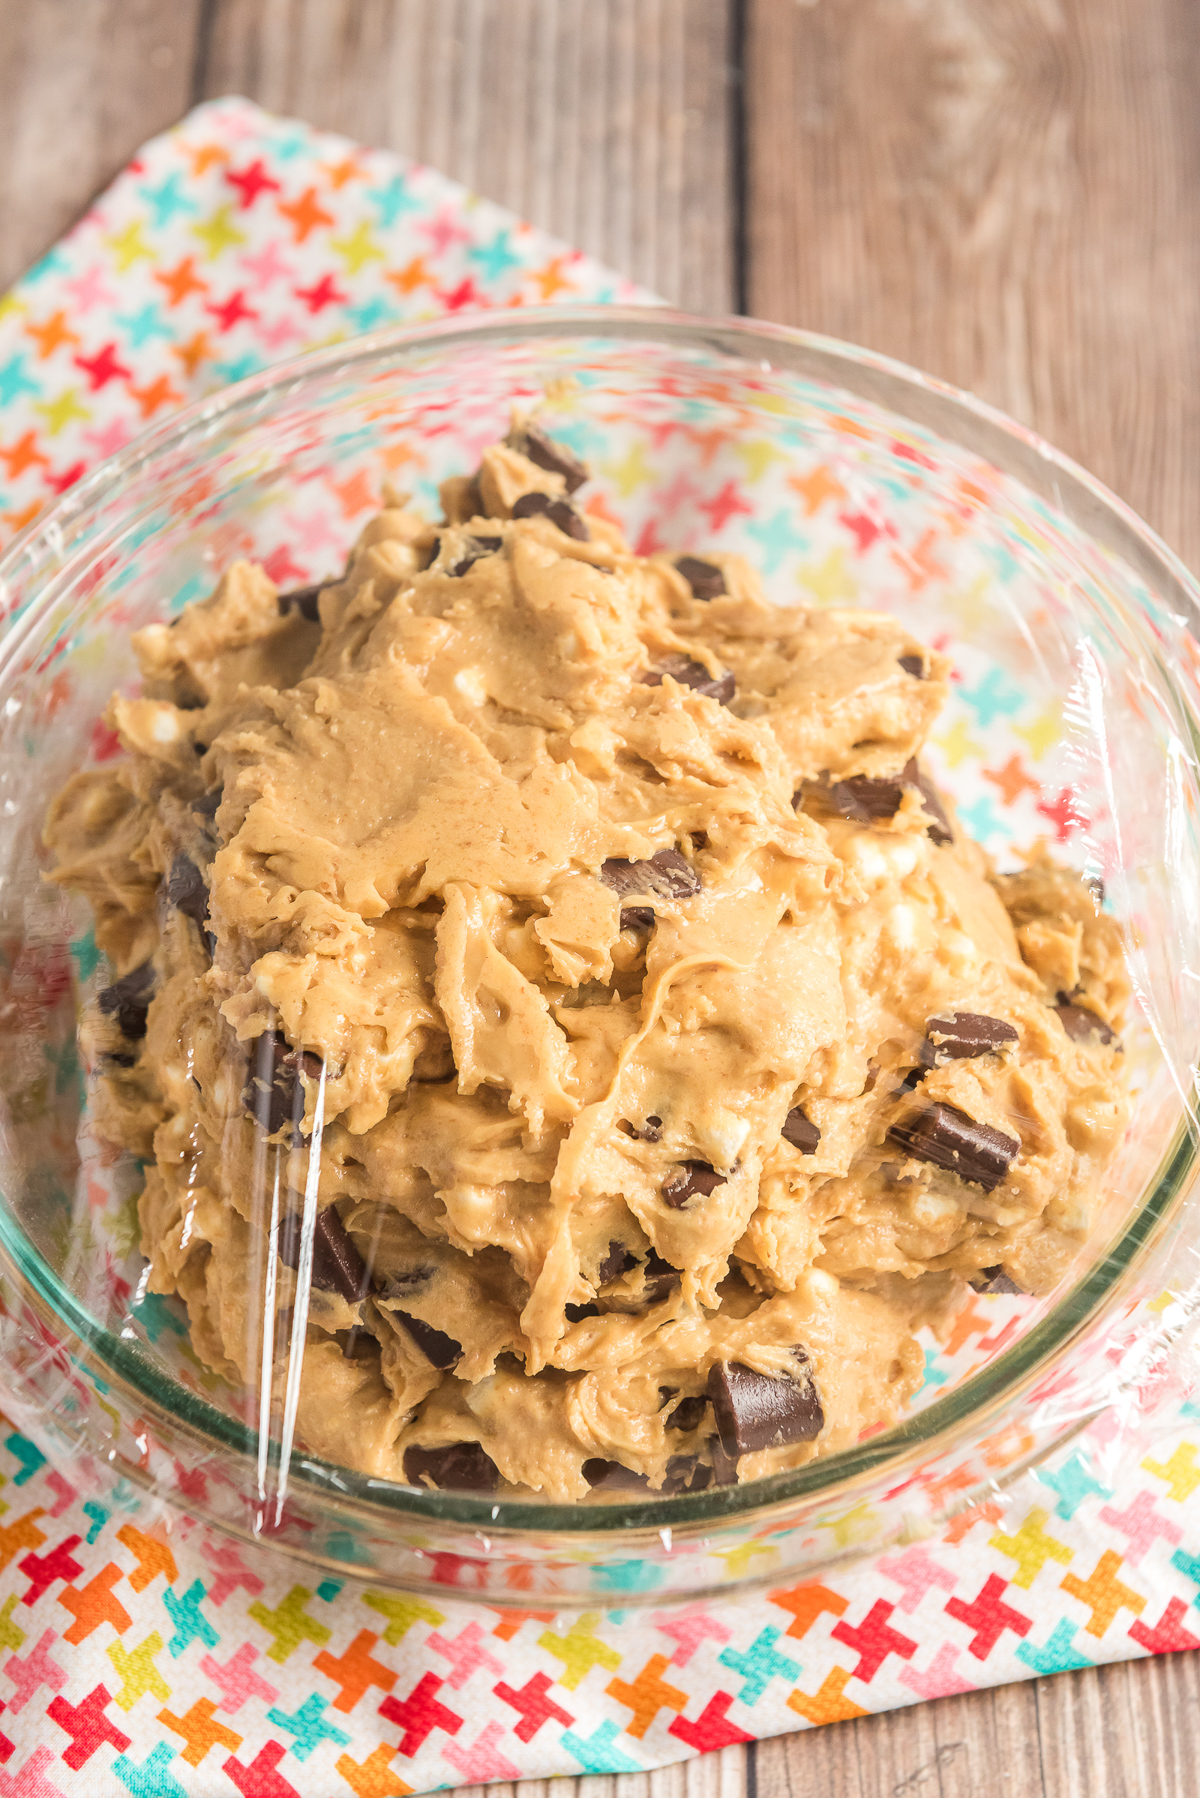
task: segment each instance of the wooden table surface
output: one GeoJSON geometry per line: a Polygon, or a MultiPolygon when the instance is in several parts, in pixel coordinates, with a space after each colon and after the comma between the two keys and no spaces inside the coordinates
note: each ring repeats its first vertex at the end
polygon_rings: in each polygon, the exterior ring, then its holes
{"type": "MultiPolygon", "coordinates": [[[[239,91],[274,109],[416,156],[576,243],[692,311],[744,311],[870,345],[974,390],[1035,427],[1102,477],[1200,568],[1200,7],[1192,0],[329,0],[0,0],[0,290],[60,234],[143,141],[203,98],[239,91]]],[[[1199,1790],[1196,1653],[1019,1683],[714,1755],[650,1775],[575,1780],[583,1798],[1080,1798],[1175,1798],[1199,1790]]]]}

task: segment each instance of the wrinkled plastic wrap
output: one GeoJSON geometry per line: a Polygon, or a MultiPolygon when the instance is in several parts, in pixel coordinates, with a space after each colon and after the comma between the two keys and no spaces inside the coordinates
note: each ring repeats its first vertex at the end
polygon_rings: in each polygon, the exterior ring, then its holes
{"type": "MultiPolygon", "coordinates": [[[[655,1566],[655,1597],[817,1569],[834,1559],[926,1532],[949,1511],[1003,1495],[1017,1475],[1075,1437],[1109,1485],[1196,1375],[1195,1067],[1200,1039],[1200,887],[1193,586],[1131,516],[1022,432],[884,364],[782,334],[613,313],[395,339],[258,380],[172,425],[62,505],[2,566],[8,634],[0,648],[0,928],[4,938],[0,1244],[5,1382],[15,1420],[54,1457],[71,1457],[76,1485],[128,1479],[162,1502],[306,1557],[412,1587],[453,1583],[495,1597],[518,1589],[583,1603],[614,1556],[655,1566]],[[301,1374],[321,1320],[333,1354],[350,1359],[370,1275],[320,1220],[326,1075],[284,1034],[259,1039],[226,1075],[264,1111],[246,1200],[270,1249],[256,1272],[257,1376],[240,1382],[192,1337],[183,1304],[150,1290],[136,1211],[147,1168],[98,1129],[97,1016],[140,997],[117,994],[82,899],[45,882],[44,812],[69,775],[120,753],[104,715],[111,692],[137,693],[130,635],[204,595],[235,558],[258,559],[284,590],[339,567],[391,481],[433,520],[440,480],[470,472],[518,407],[540,402],[548,426],[594,468],[601,512],[618,520],[638,552],[736,550],[760,570],[772,600],[886,610],[954,666],[950,698],[922,760],[1001,871],[1018,868],[1039,837],[1058,861],[1090,879],[1124,932],[1132,1000],[1123,1038],[1132,1115],[1073,1263],[1052,1292],[966,1291],[954,1316],[921,1334],[926,1373],[897,1423],[832,1456],[746,1484],[601,1491],[582,1505],[481,1490],[467,1460],[451,1491],[390,1482],[315,1457],[298,1424],[301,1374]],[[287,1109],[309,1113],[289,1142],[287,1109]]],[[[448,1338],[425,1318],[416,1341],[436,1367],[448,1338]]]]}

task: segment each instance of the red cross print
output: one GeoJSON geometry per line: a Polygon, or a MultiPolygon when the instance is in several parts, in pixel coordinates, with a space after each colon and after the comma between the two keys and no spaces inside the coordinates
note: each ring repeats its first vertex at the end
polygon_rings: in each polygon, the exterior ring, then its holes
{"type": "Polygon", "coordinates": [[[248,209],[263,191],[282,191],[280,183],[267,173],[262,157],[257,157],[243,170],[225,169],[224,174],[225,180],[239,190],[239,210],[248,209]]]}
{"type": "Polygon", "coordinates": [[[47,1708],[46,1715],[72,1737],[71,1743],[62,1753],[62,1758],[75,1770],[80,1769],[101,1746],[107,1743],[122,1753],[132,1742],[103,1712],[111,1700],[110,1692],[100,1683],[77,1705],[73,1706],[62,1696],[55,1697],[47,1708]]]}
{"type": "Polygon", "coordinates": [[[968,1645],[969,1652],[978,1659],[985,1660],[1004,1631],[1008,1628],[1023,1638],[1031,1627],[1031,1620],[1001,1601],[1001,1595],[1009,1582],[994,1574],[989,1576],[977,1597],[969,1604],[958,1598],[951,1598],[944,1608],[947,1615],[965,1624],[975,1632],[973,1639],[968,1645]]]}
{"type": "Polygon", "coordinates": [[[301,1798],[296,1788],[276,1770],[286,1751],[278,1741],[269,1740],[248,1767],[232,1755],[223,1763],[223,1769],[245,1798],[301,1798]]]}
{"type": "Polygon", "coordinates": [[[348,296],[336,288],[333,277],[327,273],[310,288],[297,287],[293,290],[297,298],[303,300],[312,314],[318,314],[326,305],[346,303],[348,296]]]}
{"type": "Polygon", "coordinates": [[[44,1556],[33,1553],[27,1554],[19,1564],[19,1570],[29,1578],[30,1585],[20,1602],[32,1607],[56,1580],[70,1581],[83,1571],[82,1565],[74,1560],[70,1552],[81,1540],[80,1535],[73,1533],[44,1556]]]}
{"type": "Polygon", "coordinates": [[[1127,1634],[1152,1654],[1156,1654],[1200,1647],[1200,1640],[1182,1627],[1182,1620],[1189,1608],[1182,1599],[1175,1597],[1170,1600],[1158,1624],[1149,1627],[1138,1618],[1131,1625],[1127,1634]]]}
{"type": "Polygon", "coordinates": [[[433,1673],[426,1673],[406,1699],[398,1700],[393,1696],[386,1698],[379,1708],[379,1714],[398,1725],[404,1732],[399,1746],[401,1754],[411,1758],[435,1728],[456,1735],[464,1720],[438,1701],[436,1695],[444,1681],[433,1673]]]}
{"type": "Polygon", "coordinates": [[[575,1718],[552,1700],[546,1697],[552,1682],[545,1673],[539,1671],[532,1676],[521,1689],[515,1690],[502,1681],[493,1688],[495,1695],[520,1713],[520,1719],[514,1726],[514,1732],[523,1743],[531,1741],[545,1722],[554,1718],[567,1728],[574,1723],[575,1718]]]}
{"type": "Polygon", "coordinates": [[[220,333],[225,334],[241,321],[255,319],[260,315],[254,310],[245,304],[244,288],[234,291],[227,299],[218,303],[208,301],[204,302],[204,309],[218,321],[220,333]]]}
{"type": "Polygon", "coordinates": [[[681,1715],[674,1719],[668,1729],[668,1733],[700,1752],[705,1752],[752,1740],[750,1735],[728,1720],[726,1713],[733,1700],[732,1695],[719,1690],[710,1699],[700,1716],[691,1722],[681,1715]]]}
{"type": "Polygon", "coordinates": [[[868,1684],[889,1654],[894,1653],[907,1661],[914,1653],[918,1644],[889,1626],[888,1621],[895,1607],[885,1600],[877,1600],[861,1624],[854,1626],[843,1619],[831,1631],[832,1637],[859,1653],[861,1659],[851,1675],[868,1684]]]}
{"type": "Polygon", "coordinates": [[[119,378],[131,378],[133,372],[118,360],[116,340],[106,343],[92,358],[75,355],[72,359],[76,366],[88,375],[91,393],[100,390],[111,380],[119,378]]]}

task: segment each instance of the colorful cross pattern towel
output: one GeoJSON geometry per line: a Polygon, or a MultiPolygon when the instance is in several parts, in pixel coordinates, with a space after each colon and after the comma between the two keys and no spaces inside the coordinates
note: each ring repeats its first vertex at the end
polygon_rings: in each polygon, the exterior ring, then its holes
{"type": "MultiPolygon", "coordinates": [[[[1200,1418],[1181,1379],[1159,1369],[1159,1441],[1135,1450],[1113,1414],[998,1502],[961,1513],[941,1534],[815,1579],[732,1600],[565,1615],[401,1596],[262,1556],[150,1501],[85,1457],[59,1462],[32,1422],[0,1430],[0,1798],[127,1792],[134,1797],[371,1798],[523,1776],[639,1771],[714,1748],[1023,1677],[1200,1644],[1200,1418]]],[[[0,536],[12,535],[52,496],[166,410],[300,350],[386,324],[486,306],[649,297],[572,250],[432,172],[228,100],[205,106],[146,148],[76,228],[0,305],[0,536]]],[[[1065,833],[1064,798],[1042,790],[1022,758],[1040,756],[1037,722],[1021,732],[1007,766],[983,770],[976,805],[1023,805],[1065,833]]],[[[713,530],[748,505],[732,480],[703,502],[713,530]]],[[[828,476],[799,495],[808,516],[839,499],[828,476]]],[[[833,555],[806,582],[819,599],[839,577],[833,555]]],[[[856,1544],[853,1512],[840,1523],[848,1553],[856,1544]]]]}

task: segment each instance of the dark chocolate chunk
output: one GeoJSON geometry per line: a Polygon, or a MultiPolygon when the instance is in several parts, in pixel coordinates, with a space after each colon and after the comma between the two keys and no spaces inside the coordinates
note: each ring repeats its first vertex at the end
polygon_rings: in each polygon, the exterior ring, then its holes
{"type": "Polygon", "coordinates": [[[495,1464],[478,1442],[471,1441],[439,1445],[435,1447],[409,1446],[403,1456],[403,1477],[411,1485],[425,1488],[429,1483],[440,1490],[456,1490],[489,1494],[495,1491],[499,1475],[495,1464]]]}
{"type": "Polygon", "coordinates": [[[939,1167],[990,1192],[1004,1180],[1020,1148],[1020,1141],[988,1125],[977,1122],[954,1106],[938,1102],[924,1109],[907,1123],[894,1125],[889,1132],[889,1138],[912,1157],[939,1167]]]}
{"type": "Polygon", "coordinates": [[[714,1482],[720,1487],[738,1483],[738,1457],[728,1455],[718,1435],[709,1439],[708,1447],[713,1473],[714,1482]]]}
{"type": "Polygon", "coordinates": [[[539,468],[562,476],[568,493],[572,494],[590,479],[590,470],[567,446],[552,438],[538,425],[529,423],[510,441],[511,445],[539,468]]]}
{"type": "Polygon", "coordinates": [[[627,1468],[619,1462],[596,1457],[583,1461],[582,1472],[590,1487],[616,1491],[645,1491],[648,1486],[647,1476],[627,1468]]]}
{"type": "Polygon", "coordinates": [[[923,656],[915,654],[907,654],[899,657],[899,665],[907,674],[921,681],[925,678],[925,662],[923,656]]]}
{"type": "Polygon", "coordinates": [[[312,1051],[298,1051],[291,1048],[283,1034],[277,1030],[262,1033],[253,1044],[250,1079],[242,1095],[243,1104],[268,1135],[273,1135],[290,1122],[294,1129],[298,1129],[304,1114],[305,1096],[300,1077],[302,1073],[313,1079],[319,1078],[323,1063],[312,1051]]]}
{"type": "Polygon", "coordinates": [[[153,995],[155,977],[152,963],[146,962],[98,993],[97,1003],[102,1014],[114,1016],[120,1032],[131,1041],[138,1040],[146,1035],[148,1006],[153,995]]]}
{"type": "Polygon", "coordinates": [[[193,813],[205,820],[211,822],[223,799],[223,788],[217,788],[203,794],[199,798],[192,802],[191,809],[193,813]]]}
{"type": "Polygon", "coordinates": [[[449,574],[454,577],[462,577],[479,560],[498,551],[502,545],[502,538],[498,537],[473,537],[469,539],[463,556],[448,569],[449,574]]]}
{"type": "Polygon", "coordinates": [[[693,556],[685,555],[675,559],[675,567],[688,584],[697,600],[707,602],[728,592],[723,572],[718,565],[693,556]]]}
{"type": "Polygon", "coordinates": [[[736,683],[733,673],[727,670],[716,676],[711,675],[702,663],[683,655],[672,655],[640,678],[640,683],[652,687],[662,685],[664,677],[670,677],[680,684],[702,696],[712,697],[723,705],[728,705],[735,695],[736,683]]]}
{"type": "Polygon", "coordinates": [[[601,1312],[600,1307],[594,1303],[567,1303],[564,1307],[565,1316],[569,1322],[576,1323],[600,1316],[601,1312]]]}
{"type": "Polygon", "coordinates": [[[376,1336],[370,1331],[358,1325],[353,1325],[349,1330],[336,1332],[336,1339],[340,1346],[343,1357],[350,1361],[360,1361],[377,1359],[381,1354],[380,1344],[376,1336]]]}
{"type": "Polygon", "coordinates": [[[666,1420],[665,1427],[685,1431],[691,1431],[697,1428],[702,1421],[709,1402],[705,1394],[683,1397],[666,1420]]]}
{"type": "Polygon", "coordinates": [[[932,783],[919,767],[914,758],[905,766],[904,777],[906,784],[915,787],[922,796],[924,811],[931,820],[928,826],[928,834],[935,844],[942,845],[951,844],[954,840],[947,816],[932,783]]]}
{"type": "Polygon", "coordinates": [[[727,1176],[720,1174],[708,1163],[698,1160],[692,1160],[684,1163],[674,1171],[664,1183],[661,1190],[663,1200],[670,1208],[681,1209],[695,1196],[708,1196],[720,1185],[725,1183],[727,1176]]]}
{"type": "Polygon", "coordinates": [[[915,789],[922,795],[923,807],[930,820],[927,831],[936,844],[945,844],[953,841],[947,818],[934,789],[913,757],[898,776],[877,777],[857,776],[830,784],[822,790],[826,803],[839,815],[856,822],[865,823],[893,818],[900,808],[906,787],[915,789]]]}
{"type": "Polygon", "coordinates": [[[646,1118],[640,1128],[630,1123],[626,1123],[622,1126],[626,1133],[635,1139],[651,1143],[657,1142],[661,1139],[662,1129],[662,1119],[653,1115],[646,1118]]]}
{"type": "Polygon", "coordinates": [[[707,1489],[713,1480],[713,1469],[696,1455],[680,1455],[670,1457],[667,1463],[664,1482],[661,1491],[664,1495],[697,1492],[707,1489]]]}
{"type": "Polygon", "coordinates": [[[282,616],[294,611],[298,611],[305,620],[312,623],[319,623],[319,596],[324,587],[331,584],[330,579],[322,583],[318,583],[279,594],[277,604],[282,616]]]}
{"type": "Polygon", "coordinates": [[[390,1298],[404,1296],[428,1282],[437,1270],[433,1264],[422,1264],[412,1268],[389,1274],[384,1285],[383,1296],[390,1298]]]}
{"type": "Polygon", "coordinates": [[[167,878],[166,893],[167,901],[203,928],[207,919],[208,907],[208,890],[201,872],[188,857],[180,855],[173,859],[167,878]]]}
{"type": "Polygon", "coordinates": [[[653,1248],[649,1250],[644,1266],[645,1294],[647,1302],[654,1303],[662,1299],[679,1281],[679,1270],[669,1263],[653,1248]]]}
{"type": "MultiPolygon", "coordinates": [[[[350,1304],[365,1298],[370,1289],[369,1274],[335,1207],[331,1205],[318,1213],[315,1221],[311,1275],[311,1285],[320,1290],[337,1292],[350,1304]]],[[[284,1217],[279,1226],[278,1249],[281,1262],[294,1269],[299,1269],[301,1250],[302,1214],[293,1211],[284,1217]]]]}
{"type": "Polygon", "coordinates": [[[456,1365],[463,1352],[462,1345],[447,1334],[421,1319],[402,1311],[394,1310],[389,1313],[397,1323],[401,1325],[417,1347],[434,1366],[443,1372],[456,1365]]]}
{"type": "Polygon", "coordinates": [[[1116,1034],[1104,1020],[1087,1007],[1074,1001],[1066,993],[1059,991],[1055,1008],[1067,1034],[1073,1041],[1085,1041],[1094,1036],[1105,1046],[1117,1041],[1116,1034]]]}
{"type": "Polygon", "coordinates": [[[819,1128],[809,1119],[802,1108],[798,1106],[790,1110],[782,1127],[781,1136],[801,1153],[806,1155],[813,1154],[819,1146],[821,1135],[819,1128]]]}
{"type": "Polygon", "coordinates": [[[762,1449],[815,1439],[824,1425],[823,1409],[811,1377],[766,1377],[741,1363],[715,1363],[709,1372],[708,1391],[721,1444],[730,1459],[762,1449]]]}
{"type": "Polygon", "coordinates": [[[901,1082],[899,1090],[909,1092],[913,1091],[921,1083],[928,1071],[928,1066],[920,1065],[908,1070],[901,1082]]]}
{"type": "Polygon", "coordinates": [[[1023,1294],[1024,1289],[1019,1285],[999,1265],[979,1270],[969,1278],[969,1285],[978,1293],[1023,1294]]]}
{"type": "Polygon", "coordinates": [[[584,519],[569,501],[540,493],[528,493],[521,496],[513,505],[511,515],[515,520],[543,514],[563,533],[576,540],[586,542],[590,540],[590,531],[584,519]]]}
{"type": "Polygon", "coordinates": [[[865,823],[892,818],[899,809],[904,796],[904,783],[900,777],[883,777],[856,776],[827,785],[823,795],[831,808],[841,816],[855,822],[865,823]]]}
{"type": "Polygon", "coordinates": [[[922,1060],[928,1068],[952,1059],[967,1059],[998,1051],[1018,1040],[1018,1032],[1011,1024],[988,1015],[957,1012],[950,1018],[931,1018],[926,1022],[927,1037],[921,1051],[922,1060]]]}
{"type": "MultiPolygon", "coordinates": [[[[695,868],[676,850],[662,849],[646,860],[607,859],[601,866],[600,879],[622,899],[628,896],[645,896],[668,900],[679,900],[692,897],[701,887],[701,879],[695,868]]],[[[650,906],[621,906],[620,921],[622,928],[650,928],[654,922],[654,909],[650,906]]]]}
{"type": "Polygon", "coordinates": [[[599,1265],[597,1272],[597,1283],[602,1286],[615,1281],[637,1264],[637,1257],[619,1241],[610,1241],[607,1254],[599,1265]]]}

